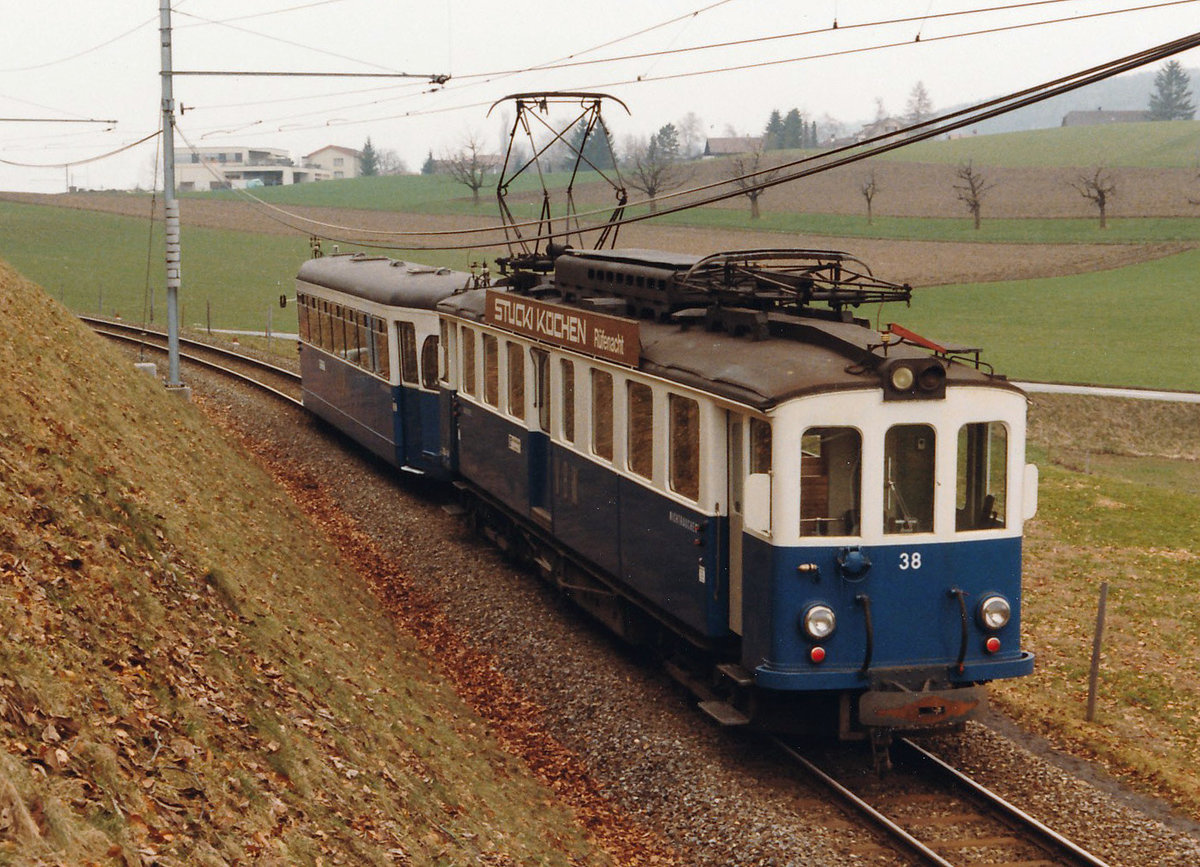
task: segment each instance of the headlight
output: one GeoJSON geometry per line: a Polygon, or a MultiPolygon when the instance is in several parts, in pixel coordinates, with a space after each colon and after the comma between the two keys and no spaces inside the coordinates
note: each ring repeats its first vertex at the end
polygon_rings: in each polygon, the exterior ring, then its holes
{"type": "Polygon", "coordinates": [[[820,641],[826,639],[834,632],[836,625],[836,616],[834,612],[828,605],[818,604],[810,607],[804,614],[801,621],[802,628],[807,637],[814,641],[820,641]]]}
{"type": "Polygon", "coordinates": [[[914,380],[914,374],[912,368],[905,366],[898,366],[893,368],[890,375],[892,387],[898,391],[907,391],[913,386],[914,380]]]}
{"type": "Polygon", "coordinates": [[[1011,607],[1009,603],[1004,597],[997,595],[987,596],[979,605],[979,619],[983,628],[993,631],[998,631],[1008,624],[1011,616],[1011,607]]]}

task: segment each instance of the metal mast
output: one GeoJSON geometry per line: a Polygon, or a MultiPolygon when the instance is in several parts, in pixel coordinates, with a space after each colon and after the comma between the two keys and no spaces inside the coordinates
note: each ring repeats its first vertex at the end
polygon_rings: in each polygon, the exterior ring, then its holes
{"type": "Polygon", "coordinates": [[[165,253],[168,331],[168,388],[181,388],[179,368],[179,327],[178,294],[181,284],[181,257],[179,208],[175,193],[174,108],[172,73],[171,0],[160,0],[161,74],[162,102],[163,168],[165,227],[165,253]]]}

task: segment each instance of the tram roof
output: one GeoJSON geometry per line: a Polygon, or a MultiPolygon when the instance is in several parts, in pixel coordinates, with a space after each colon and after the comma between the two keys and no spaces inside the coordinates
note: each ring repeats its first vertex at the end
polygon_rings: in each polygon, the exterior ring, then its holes
{"type": "Polygon", "coordinates": [[[296,276],[300,280],[383,305],[433,310],[440,301],[465,287],[472,278],[472,274],[447,268],[440,268],[381,257],[366,256],[361,254],[337,254],[305,261],[296,276]]]}

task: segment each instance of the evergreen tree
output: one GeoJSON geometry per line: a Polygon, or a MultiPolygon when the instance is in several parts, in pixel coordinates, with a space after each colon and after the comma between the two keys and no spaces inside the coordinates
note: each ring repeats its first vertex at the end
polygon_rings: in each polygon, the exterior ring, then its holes
{"type": "Polygon", "coordinates": [[[668,160],[678,160],[681,156],[678,132],[673,123],[667,123],[658,130],[655,137],[661,154],[668,160]]]}
{"type": "Polygon", "coordinates": [[[582,122],[576,126],[572,133],[570,141],[571,150],[568,156],[571,165],[575,164],[576,154],[581,152],[585,161],[580,166],[581,170],[588,170],[593,167],[598,170],[611,169],[614,165],[614,150],[609,132],[602,120],[587,136],[587,124],[582,122]],[[587,140],[583,141],[586,134],[587,140]]]}
{"type": "Polygon", "coordinates": [[[1192,95],[1189,77],[1178,60],[1170,60],[1155,75],[1155,92],[1151,94],[1149,102],[1150,120],[1191,120],[1196,112],[1191,100],[1192,95]]]}
{"type": "Polygon", "coordinates": [[[781,113],[777,108],[771,112],[768,122],[764,131],[764,138],[763,147],[767,150],[779,149],[782,145],[784,133],[783,120],[781,113]]]}
{"type": "Polygon", "coordinates": [[[360,176],[375,176],[379,174],[378,156],[369,136],[368,136],[361,151],[360,160],[360,176]]]}
{"type": "Polygon", "coordinates": [[[804,129],[806,122],[798,108],[792,108],[783,119],[783,133],[780,148],[793,149],[802,147],[803,143],[804,129]]]}
{"type": "Polygon", "coordinates": [[[437,169],[437,162],[434,157],[431,149],[421,168],[421,174],[426,175],[430,175],[435,173],[437,169]]]}

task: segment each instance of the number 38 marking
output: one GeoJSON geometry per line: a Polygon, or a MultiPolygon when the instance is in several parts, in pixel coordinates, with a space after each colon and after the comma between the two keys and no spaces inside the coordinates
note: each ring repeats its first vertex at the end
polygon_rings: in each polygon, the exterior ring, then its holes
{"type": "Polygon", "coordinates": [[[899,569],[903,571],[910,570],[920,570],[922,563],[921,552],[901,552],[899,556],[899,569]]]}

